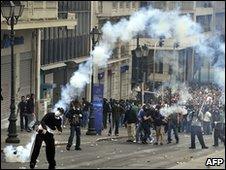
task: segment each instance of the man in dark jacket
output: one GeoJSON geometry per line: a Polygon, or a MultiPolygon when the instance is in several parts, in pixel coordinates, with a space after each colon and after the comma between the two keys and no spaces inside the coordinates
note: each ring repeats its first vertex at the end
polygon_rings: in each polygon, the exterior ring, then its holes
{"type": "Polygon", "coordinates": [[[56,164],[55,157],[55,143],[52,131],[56,130],[56,129],[61,132],[62,132],[62,128],[61,126],[62,120],[60,117],[63,113],[64,112],[62,108],[58,108],[56,112],[55,113],[51,112],[46,114],[42,119],[40,125],[38,126],[37,133],[35,140],[33,151],[31,157],[30,164],[30,168],[33,170],[36,164],[36,161],[39,155],[41,146],[42,146],[42,142],[44,141],[46,145],[46,154],[47,160],[49,164],[49,169],[55,169],[56,164]]]}
{"type": "MultiPolygon", "coordinates": [[[[118,101],[114,101],[112,107],[112,112],[113,126],[115,126],[115,135],[118,136],[119,134],[119,125],[121,114],[124,113],[124,109],[120,104],[118,101]]],[[[110,127],[109,134],[110,136],[112,131],[112,130],[110,127]]]]}
{"type": "Polygon", "coordinates": [[[34,99],[34,94],[31,94],[29,99],[27,101],[27,111],[28,125],[28,130],[26,131],[31,132],[33,127],[34,127],[34,123],[31,123],[34,121],[35,117],[34,108],[35,110],[34,99]]]}
{"type": "Polygon", "coordinates": [[[27,115],[27,111],[26,104],[25,96],[23,96],[21,97],[21,101],[18,105],[17,115],[19,112],[20,114],[20,123],[21,131],[23,131],[25,127],[26,131],[28,127],[27,115]]]}
{"type": "Polygon", "coordinates": [[[165,117],[161,115],[160,110],[161,106],[159,105],[157,105],[155,109],[155,111],[153,115],[153,117],[154,125],[156,133],[156,143],[155,141],[154,145],[158,145],[159,140],[160,138],[160,145],[163,145],[163,141],[164,129],[164,121],[165,117]]]}
{"type": "Polygon", "coordinates": [[[142,136],[141,134],[141,140],[143,144],[148,144],[147,141],[148,137],[149,138],[151,134],[150,128],[150,124],[151,116],[149,112],[149,107],[148,105],[144,105],[140,111],[139,113],[140,125],[141,131],[145,134],[142,136]]]}
{"type": "Polygon", "coordinates": [[[214,145],[212,146],[218,147],[219,143],[218,145],[218,139],[220,139],[224,144],[225,146],[225,139],[223,131],[224,126],[223,125],[223,120],[220,119],[224,119],[220,117],[220,111],[219,109],[215,107],[213,110],[212,122],[212,126],[214,130],[213,129],[214,145]]]}
{"type": "Polygon", "coordinates": [[[107,121],[108,115],[110,112],[110,106],[108,105],[110,105],[105,97],[103,100],[103,128],[106,129],[107,129],[107,121]]]}
{"type": "Polygon", "coordinates": [[[137,110],[134,105],[135,104],[128,104],[127,107],[127,109],[125,113],[124,123],[126,128],[127,128],[128,138],[127,142],[135,142],[135,134],[136,130],[137,114],[137,110]]]}
{"type": "Polygon", "coordinates": [[[86,127],[87,123],[88,123],[88,119],[89,117],[91,104],[84,98],[82,98],[82,108],[83,116],[82,123],[82,127],[86,127]]]}
{"type": "Polygon", "coordinates": [[[68,141],[68,143],[66,147],[67,150],[70,150],[70,148],[72,145],[73,140],[75,131],[76,133],[76,143],[75,150],[81,150],[80,146],[81,140],[80,138],[81,134],[81,128],[80,128],[82,116],[82,111],[81,106],[78,100],[76,100],[72,102],[72,107],[66,115],[67,119],[68,118],[70,125],[70,135],[68,141]]]}
{"type": "Polygon", "coordinates": [[[169,115],[167,121],[168,119],[167,123],[168,129],[167,127],[168,140],[168,144],[171,143],[172,139],[171,138],[171,131],[173,130],[176,142],[177,143],[179,143],[178,131],[179,121],[179,113],[171,113],[173,114],[169,115]]]}

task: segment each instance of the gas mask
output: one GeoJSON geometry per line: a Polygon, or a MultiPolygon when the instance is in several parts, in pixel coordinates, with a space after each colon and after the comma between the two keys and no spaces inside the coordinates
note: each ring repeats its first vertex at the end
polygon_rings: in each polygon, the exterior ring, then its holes
{"type": "Polygon", "coordinates": [[[62,108],[58,108],[56,112],[55,111],[55,116],[58,118],[62,115],[63,111],[63,109],[62,108]]]}
{"type": "Polygon", "coordinates": [[[57,117],[61,116],[61,112],[57,110],[55,113],[56,118],[57,117]]]}

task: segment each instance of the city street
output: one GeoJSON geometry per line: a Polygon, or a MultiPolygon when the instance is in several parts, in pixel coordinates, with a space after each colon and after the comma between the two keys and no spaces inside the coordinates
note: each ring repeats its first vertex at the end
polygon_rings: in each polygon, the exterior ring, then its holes
{"type": "MultiPolygon", "coordinates": [[[[206,158],[210,155],[209,157],[213,157],[217,158],[221,157],[225,160],[224,147],[221,143],[219,148],[212,147],[212,139],[211,135],[204,137],[206,142],[209,149],[202,150],[199,143],[196,144],[197,149],[193,150],[189,150],[188,148],[190,144],[190,136],[186,134],[180,134],[180,143],[176,144],[174,143],[155,146],[151,144],[144,145],[142,144],[130,144],[126,142],[126,138],[116,139],[110,139],[102,140],[95,142],[86,143],[81,145],[82,151],[75,151],[73,146],[69,152],[65,150],[66,145],[60,145],[56,147],[56,153],[57,169],[84,169],[88,168],[97,169],[120,168],[126,169],[135,168],[142,168],[146,169],[151,168],[178,168],[176,167],[185,168],[206,168],[205,165],[206,158]],[[187,161],[189,165],[186,164],[187,161]]],[[[8,163],[1,161],[2,168],[7,169],[11,168],[20,169],[29,169],[29,163],[8,163]]],[[[45,150],[46,149],[42,148],[40,155],[38,159],[39,161],[36,168],[45,169],[43,168],[48,168],[48,164],[46,160],[45,154],[45,150]]],[[[217,168],[224,169],[225,163],[217,168]]],[[[90,135],[89,138],[93,138],[90,135]]]]}
{"type": "Polygon", "coordinates": [[[219,1],[1,1],[1,169],[157,169],[225,169],[225,1],[219,1]]]}

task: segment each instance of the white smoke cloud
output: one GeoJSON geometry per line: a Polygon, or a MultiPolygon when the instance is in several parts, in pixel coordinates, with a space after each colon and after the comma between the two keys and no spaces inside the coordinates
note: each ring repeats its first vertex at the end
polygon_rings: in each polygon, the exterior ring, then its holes
{"type": "MultiPolygon", "coordinates": [[[[74,97],[79,95],[84,88],[85,84],[89,82],[90,69],[92,64],[103,67],[107,65],[107,61],[111,56],[114,48],[117,41],[128,42],[132,40],[138,33],[142,33],[146,32],[153,38],[159,38],[159,36],[164,36],[167,38],[174,38],[175,40],[180,42],[183,39],[188,36],[196,36],[197,38],[196,44],[197,50],[202,55],[213,56],[213,51],[209,48],[205,35],[202,34],[202,29],[200,25],[192,20],[192,18],[188,15],[181,15],[178,10],[170,11],[162,11],[158,9],[154,9],[150,6],[149,8],[143,8],[136,12],[131,15],[129,19],[122,19],[117,23],[113,24],[108,21],[102,28],[102,38],[100,42],[91,53],[92,59],[85,65],[80,66],[78,71],[76,71],[68,84],[62,90],[61,95],[61,99],[55,106],[55,108],[60,107],[67,108],[70,102],[74,97]]],[[[177,83],[177,77],[173,74],[173,83],[177,83]]],[[[173,70],[173,73],[175,73],[175,69],[179,67],[176,65],[173,70]]]]}
{"type": "Polygon", "coordinates": [[[66,86],[62,87],[61,92],[61,98],[55,105],[53,111],[57,111],[55,110],[60,107],[64,109],[65,110],[67,109],[70,103],[75,97],[80,95],[84,88],[87,83],[89,83],[90,79],[91,69],[90,69],[92,65],[90,60],[85,63],[80,64],[78,70],[74,72],[72,77],[70,79],[69,83],[66,84],[66,86]]]}
{"type": "Polygon", "coordinates": [[[169,107],[164,107],[160,109],[160,113],[164,116],[166,117],[170,116],[170,115],[175,113],[179,113],[183,115],[186,115],[187,114],[187,110],[183,107],[178,105],[173,105],[169,107]]]}
{"type": "Polygon", "coordinates": [[[31,151],[35,138],[35,134],[33,134],[31,138],[31,141],[25,146],[26,147],[22,146],[15,147],[11,145],[5,147],[3,151],[5,155],[5,158],[6,162],[22,162],[20,163],[29,162],[30,160],[31,151]]]}

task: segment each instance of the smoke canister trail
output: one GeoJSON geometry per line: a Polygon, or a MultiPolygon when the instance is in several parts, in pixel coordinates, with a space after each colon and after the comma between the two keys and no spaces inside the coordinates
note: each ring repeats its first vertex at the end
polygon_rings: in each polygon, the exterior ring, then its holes
{"type": "Polygon", "coordinates": [[[24,147],[25,146],[19,146],[15,147],[12,145],[6,146],[3,151],[5,155],[5,158],[6,162],[22,162],[20,163],[29,162],[30,160],[30,158],[32,147],[33,146],[36,134],[32,134],[30,142],[24,147]]]}

